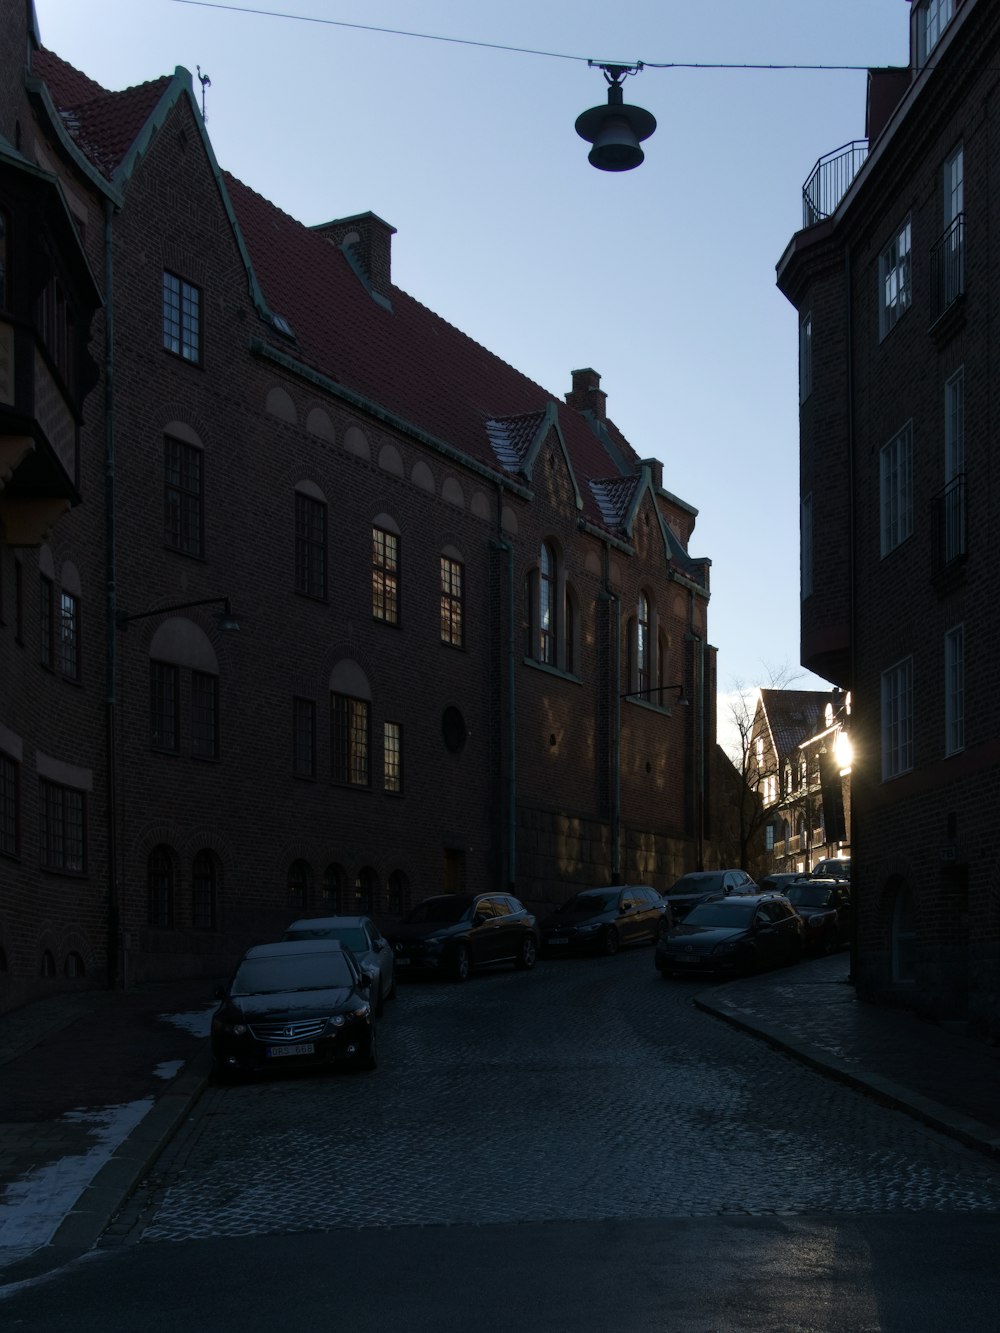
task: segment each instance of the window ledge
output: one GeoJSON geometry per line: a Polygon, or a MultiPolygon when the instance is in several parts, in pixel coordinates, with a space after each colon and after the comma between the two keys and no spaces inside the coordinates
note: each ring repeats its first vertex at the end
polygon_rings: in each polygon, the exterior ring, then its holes
{"type": "Polygon", "coordinates": [[[643,699],[637,696],[629,695],[622,699],[622,703],[626,703],[665,716],[672,716],[674,711],[673,707],[666,705],[656,703],[650,700],[643,699]]]}
{"type": "Polygon", "coordinates": [[[582,684],[582,678],[572,673],[566,672],[559,668],[530,657],[525,657],[521,660],[523,665],[574,684],[582,684]]]}

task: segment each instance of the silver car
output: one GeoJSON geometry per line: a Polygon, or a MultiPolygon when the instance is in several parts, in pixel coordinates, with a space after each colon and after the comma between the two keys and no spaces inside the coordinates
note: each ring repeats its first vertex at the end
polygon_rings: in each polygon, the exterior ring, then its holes
{"type": "Polygon", "coordinates": [[[366,916],[334,916],[302,919],[292,923],[284,933],[282,940],[336,939],[349,948],[362,968],[372,979],[371,1003],[376,1017],[382,1014],[385,1000],[394,998],[396,993],[395,962],[393,950],[371,918],[366,916]]]}

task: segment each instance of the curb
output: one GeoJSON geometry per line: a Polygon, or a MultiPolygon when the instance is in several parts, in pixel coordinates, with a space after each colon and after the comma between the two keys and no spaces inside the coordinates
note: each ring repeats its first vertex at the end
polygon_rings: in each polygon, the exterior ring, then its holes
{"type": "Polygon", "coordinates": [[[201,1048],[97,1173],[60,1224],[48,1243],[0,1272],[0,1287],[43,1275],[81,1256],[94,1246],[102,1233],[153,1165],[208,1086],[212,1063],[210,1040],[205,1039],[201,1048]]]}
{"type": "Polygon", "coordinates": [[[811,1068],[861,1092],[882,1104],[901,1111],[929,1127],[996,1161],[1000,1159],[1000,1137],[994,1128],[878,1075],[854,1069],[841,1060],[817,1047],[793,1041],[781,1029],[744,1019],[719,993],[706,992],[692,998],[694,1005],[701,1010],[721,1019],[738,1029],[763,1040],[811,1068]]]}

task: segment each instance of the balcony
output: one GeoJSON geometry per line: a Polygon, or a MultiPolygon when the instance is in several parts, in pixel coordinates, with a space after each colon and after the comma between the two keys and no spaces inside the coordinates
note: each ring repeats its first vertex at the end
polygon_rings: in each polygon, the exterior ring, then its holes
{"type": "Polygon", "coordinates": [[[959,474],[932,499],[932,529],[935,572],[940,572],[958,565],[966,557],[966,503],[964,474],[959,474]]]}
{"type": "Polygon", "coordinates": [[[941,238],[936,242],[930,253],[931,267],[931,317],[932,323],[941,318],[965,291],[965,267],[964,214],[958,214],[941,238]]]}
{"type": "Polygon", "coordinates": [[[803,199],[803,226],[808,227],[832,215],[848,190],[868,155],[868,140],[851,142],[820,158],[817,162],[802,189],[803,199]]]}

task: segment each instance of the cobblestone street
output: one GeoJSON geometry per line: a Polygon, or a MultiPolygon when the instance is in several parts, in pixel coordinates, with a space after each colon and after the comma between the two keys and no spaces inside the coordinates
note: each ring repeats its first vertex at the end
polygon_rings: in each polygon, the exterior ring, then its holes
{"type": "Polygon", "coordinates": [[[501,972],[477,977],[465,986],[417,983],[404,986],[382,1023],[381,1066],[374,1074],[298,1077],[211,1089],[108,1239],[159,1241],[352,1227],[702,1216],[998,1209],[1000,1173],[985,1159],[849,1089],[835,1084],[692,1006],[699,985],[661,982],[645,949],[616,958],[549,961],[529,974],[501,972]]]}

